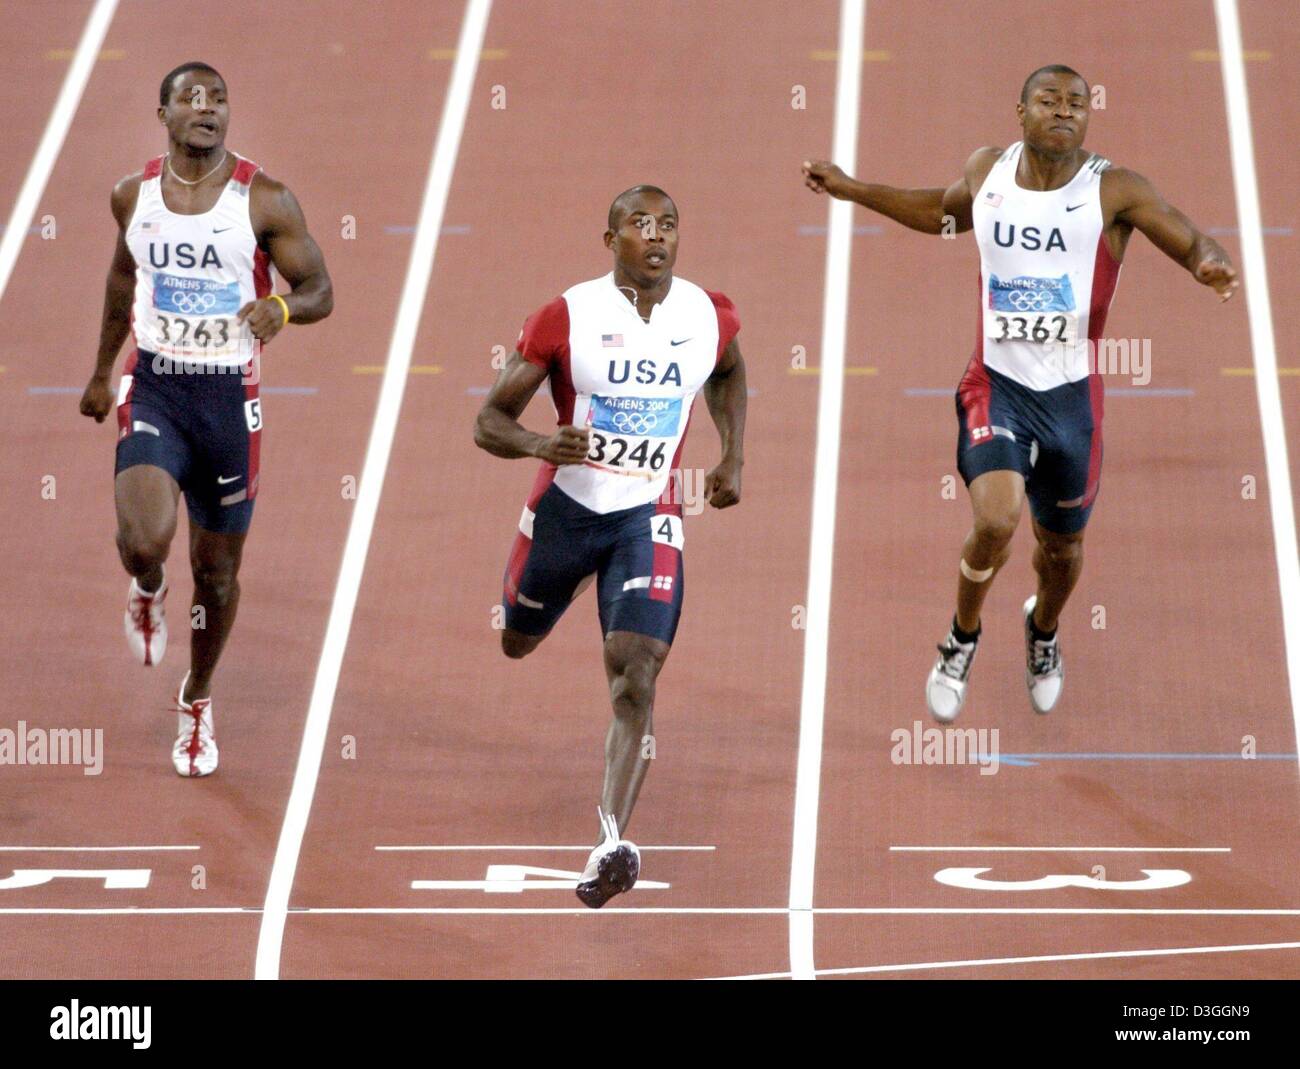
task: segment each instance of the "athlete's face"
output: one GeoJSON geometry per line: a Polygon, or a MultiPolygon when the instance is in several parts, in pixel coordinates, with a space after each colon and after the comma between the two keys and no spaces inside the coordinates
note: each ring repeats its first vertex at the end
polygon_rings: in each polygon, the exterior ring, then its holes
{"type": "Polygon", "coordinates": [[[198,151],[216,148],[224,143],[229,117],[226,87],[222,80],[211,71],[188,71],[174,79],[168,104],[158,110],[159,118],[167,128],[170,138],[176,143],[198,151]]]}
{"type": "Polygon", "coordinates": [[[629,197],[617,228],[604,232],[605,245],[614,252],[616,263],[630,279],[648,289],[671,274],[677,254],[678,222],[675,206],[671,199],[656,193],[642,193],[629,197]]]}
{"type": "Polygon", "coordinates": [[[1069,155],[1082,145],[1086,133],[1090,111],[1087,85],[1077,75],[1061,74],[1042,74],[1030,84],[1026,103],[1017,103],[1017,113],[1027,143],[1048,157],[1069,155]]]}

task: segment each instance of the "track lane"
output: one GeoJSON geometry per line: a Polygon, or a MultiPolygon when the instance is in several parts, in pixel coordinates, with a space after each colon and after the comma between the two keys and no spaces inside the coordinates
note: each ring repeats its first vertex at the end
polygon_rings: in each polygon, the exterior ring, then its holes
{"type": "MultiPolygon", "coordinates": [[[[173,550],[171,623],[176,646],[159,676],[130,664],[119,632],[124,582],[112,543],[112,433],[77,416],[75,395],[29,396],[29,385],[84,386],[97,335],[103,276],[113,236],[105,202],[112,183],[161,150],[152,116],[160,74],[184,59],[175,42],[191,41],[192,13],[164,4],[125,4],[110,30],[107,45],[125,50],[123,61],[98,65],[47,191],[46,203],[62,222],[58,240],[27,248],[0,312],[6,334],[23,339],[28,359],[0,384],[10,401],[3,480],[16,519],[0,533],[0,550],[24,565],[6,579],[7,603],[42,606],[35,619],[6,616],[1,665],[11,684],[9,723],[20,710],[31,724],[104,728],[104,774],[83,778],[80,768],[3,768],[10,799],[0,829],[5,844],[198,843],[198,859],[166,854],[154,863],[148,889],[105,891],[79,885],[7,892],[5,905],[261,906],[350,510],[342,480],[358,474],[379,380],[353,373],[390,329],[404,264],[404,241],[383,228],[413,211],[435,110],[445,79],[426,51],[452,17],[420,5],[392,7],[382,22],[342,1],[318,5],[314,19],[249,3],[228,6],[205,34],[204,54],[230,81],[232,104],[231,147],[258,161],[297,193],[334,276],[338,304],[334,318],[305,332],[290,330],[268,348],[264,364],[263,488],[245,559],[243,608],[217,679],[214,697],[223,767],[211,781],[183,782],[171,772],[168,754],[175,721],[167,705],[184,669],[187,595],[184,524],[173,550]],[[393,119],[393,102],[415,91],[422,104],[393,119]],[[56,499],[39,497],[44,474],[56,476],[56,499]],[[356,239],[343,237],[343,216],[356,217],[356,239]],[[314,393],[276,396],[276,387],[310,387],[314,393]],[[203,893],[194,887],[193,864],[203,864],[203,893]]],[[[74,930],[106,933],[48,957],[32,953],[48,939],[48,920],[10,917],[0,968],[5,975],[251,976],[257,927],[236,915],[196,923],[185,954],[176,954],[177,939],[148,939],[176,922],[141,918],[146,941],[118,938],[122,920],[78,919],[74,930]]],[[[49,860],[6,854],[6,865],[55,868],[49,860]]],[[[107,867],[99,855],[66,861],[67,867],[107,867]]]]}
{"type": "MultiPolygon", "coordinates": [[[[1295,190],[1300,187],[1300,163],[1284,144],[1284,132],[1300,129],[1300,104],[1296,98],[1300,83],[1296,60],[1300,47],[1300,29],[1284,10],[1253,0],[1240,0],[1238,4],[1254,139],[1255,160],[1278,366],[1282,370],[1279,381],[1293,494],[1300,485],[1300,315],[1292,295],[1300,263],[1300,221],[1295,190]]],[[[1253,393],[1253,379],[1234,375],[1230,381],[1242,392],[1253,393]]],[[[1300,524],[1300,499],[1293,502],[1300,524]]]]}
{"type": "Polygon", "coordinates": [[[6,77],[0,81],[0,126],[6,133],[6,150],[0,157],[0,221],[7,220],[57,98],[73,52],[93,6],[88,0],[49,0],[45,3],[13,5],[6,10],[3,50],[6,77]]]}
{"type": "MultiPolygon", "coordinates": [[[[628,905],[785,906],[801,633],[791,628],[792,608],[803,600],[813,403],[811,392],[794,397],[787,365],[797,343],[815,354],[823,249],[795,229],[799,160],[829,136],[834,66],[810,57],[835,28],[836,5],[820,3],[796,27],[764,28],[750,6],[672,5],[672,39],[650,45],[629,86],[638,39],[619,11],[594,6],[562,10],[508,3],[495,5],[487,45],[507,55],[482,62],[447,218],[468,228],[439,253],[417,357],[444,368],[408,392],[330,733],[356,735],[358,760],[326,757],[293,901],[296,906],[574,906],[572,891],[526,891],[519,898],[466,891],[412,891],[412,879],[482,879],[489,863],[580,868],[582,856],[377,856],[375,843],[581,843],[590,835],[608,709],[591,594],[583,596],[542,649],[521,665],[504,660],[490,623],[505,558],[534,465],[497,463],[474,448],[470,435],[495,344],[510,352],[523,316],[573,282],[609,270],[600,236],[609,197],[639,180],[660,183],[678,199],[685,223],[680,273],[736,300],[752,388],[744,502],[734,511],[687,517],[690,591],[676,649],[660,682],[657,760],[631,830],[640,843],[718,845],[716,854],[647,854],[644,878],[673,886],[635,892],[628,905]],[[720,33],[742,65],[711,60],[720,33]],[[808,89],[807,110],[789,107],[795,83],[808,89]],[[506,109],[489,108],[493,85],[506,87],[506,109]]],[[[663,975],[716,975],[754,945],[784,954],[786,918],[626,917],[613,904],[591,924],[520,918],[289,916],[282,975],[663,975]],[[381,961],[367,951],[379,934],[395,952],[381,961]]],[[[700,401],[686,457],[698,469],[716,462],[716,435],[700,401]]],[[[549,423],[543,398],[524,419],[533,428],[549,423]]]]}
{"type": "MultiPolygon", "coordinates": [[[[978,255],[969,234],[949,244],[864,215],[881,232],[860,237],[851,338],[879,374],[861,381],[858,404],[846,400],[842,517],[837,551],[831,694],[829,698],[817,896],[818,906],[1103,905],[1294,906],[1300,898],[1294,868],[1294,762],[1045,761],[981,778],[974,768],[893,765],[891,731],[930,726],[922,686],[952,601],[953,563],[970,516],[964,489],[945,500],[940,479],[955,474],[952,396],[911,397],[906,387],[953,389],[968,355],[978,255]],[[1089,872],[1102,863],[1110,880],[1136,879],[1142,867],[1178,867],[1194,873],[1189,887],[1141,894],[1088,890],[982,893],[938,885],[932,871],[951,865],[990,866],[992,879],[1031,879],[1049,873],[1089,872]],[[901,840],[926,843],[1231,845],[1232,856],[1157,864],[1148,858],[1012,856],[901,860],[887,851],[901,840]]],[[[985,611],[986,632],[962,728],[999,728],[1001,753],[1140,752],[1240,753],[1244,734],[1254,735],[1260,752],[1291,752],[1291,722],[1284,682],[1269,670],[1280,662],[1281,633],[1267,507],[1239,496],[1241,473],[1262,470],[1262,445],[1253,395],[1227,393],[1219,367],[1222,353],[1249,353],[1243,302],[1221,308],[1139,236],[1131,243],[1107,330],[1110,337],[1153,337],[1153,387],[1193,392],[1187,397],[1134,396],[1112,391],[1106,406],[1106,463],[1082,581],[1062,622],[1069,683],[1061,708],[1045,719],[1032,716],[1023,691],[1019,604],[1033,588],[1029,531],[1022,531],[985,611]],[[1092,606],[1106,608],[1106,630],[1090,629],[1092,606]]],[[[867,48],[887,50],[890,61],[867,65],[861,171],[881,181],[926,185],[949,181],[973,147],[1015,140],[1014,102],[1025,73],[1042,62],[1068,62],[1107,89],[1107,109],[1093,114],[1089,146],[1141,172],[1204,227],[1233,224],[1234,209],[1221,88],[1216,77],[1192,77],[1190,54],[1215,42],[1212,11],[1157,18],[1114,3],[1093,8],[1083,26],[1055,4],[1021,25],[1014,55],[983,30],[978,12],[951,16],[919,33],[915,12],[877,4],[868,13],[867,48]],[[1195,167],[1187,167],[1187,136],[1201,145],[1195,167]]],[[[818,917],[818,969],[871,963],[888,929],[912,961],[1018,954],[1030,931],[1057,932],[1057,950],[1069,951],[1070,924],[1036,920],[1013,940],[984,922],[970,921],[961,954],[926,919],[826,922],[818,917]]],[[[1117,931],[1117,948],[1177,942],[1178,922],[1154,918],[1137,931],[1117,931]]],[[[1191,963],[1203,976],[1237,968],[1207,957],[1191,963]]],[[[1116,974],[1111,967],[1081,961],[1072,975],[1116,974]]],[[[1281,958],[1249,958],[1270,968],[1295,968],[1281,958]]]]}

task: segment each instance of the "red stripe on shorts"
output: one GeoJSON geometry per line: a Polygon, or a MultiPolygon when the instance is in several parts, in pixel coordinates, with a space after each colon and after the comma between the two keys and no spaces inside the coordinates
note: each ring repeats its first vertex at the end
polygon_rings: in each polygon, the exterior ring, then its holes
{"type": "MultiPolygon", "coordinates": [[[[1111,253],[1103,235],[1099,237],[1094,265],[1092,289],[1089,308],[1089,338],[1094,347],[1103,334],[1109,308],[1116,288],[1121,265],[1111,253]]],[[[1087,481],[1082,507],[1091,505],[1099,490],[1103,435],[1102,428],[1104,413],[1104,378],[1097,370],[1095,356],[1089,378],[1090,405],[1093,424],[1087,481]]]]}
{"type": "Polygon", "coordinates": [[[506,571],[505,598],[512,607],[517,604],[518,589],[533,543],[530,538],[521,531],[516,535],[509,557],[506,571]]]}
{"type": "Polygon", "coordinates": [[[977,291],[982,297],[977,303],[977,327],[975,348],[959,386],[958,393],[965,417],[965,427],[971,445],[977,445],[992,440],[991,432],[987,431],[977,438],[973,432],[978,429],[990,427],[991,382],[984,364],[983,290],[982,271],[977,276],[977,291]]]}
{"type": "MultiPolygon", "coordinates": [[[[255,499],[258,491],[260,470],[260,445],[262,437],[261,417],[259,405],[258,429],[248,433],[248,449],[247,500],[255,499]]],[[[248,419],[249,403],[259,399],[259,379],[254,375],[244,379],[245,419],[248,419]]],[[[256,360],[252,366],[257,367],[256,360]]]]}

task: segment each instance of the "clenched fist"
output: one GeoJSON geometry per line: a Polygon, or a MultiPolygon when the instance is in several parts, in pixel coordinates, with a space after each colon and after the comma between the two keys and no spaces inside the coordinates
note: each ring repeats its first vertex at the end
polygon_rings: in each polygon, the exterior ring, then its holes
{"type": "Polygon", "coordinates": [[[546,439],[538,446],[536,455],[541,459],[557,465],[581,464],[586,460],[590,446],[590,432],[588,428],[569,425],[560,427],[550,438],[546,439]]]}
{"type": "Polygon", "coordinates": [[[92,376],[80,400],[80,410],[81,414],[95,419],[97,423],[103,423],[112,407],[114,398],[108,379],[97,376],[92,376]]]}
{"type": "Polygon", "coordinates": [[[1229,300],[1239,287],[1238,275],[1232,264],[1223,259],[1213,256],[1209,256],[1198,264],[1194,273],[1198,282],[1213,287],[1223,301],[1229,300]]]}
{"type": "Polygon", "coordinates": [[[262,343],[269,342],[286,325],[284,310],[279,300],[268,297],[245,304],[236,315],[239,322],[247,320],[254,336],[262,343]]]}

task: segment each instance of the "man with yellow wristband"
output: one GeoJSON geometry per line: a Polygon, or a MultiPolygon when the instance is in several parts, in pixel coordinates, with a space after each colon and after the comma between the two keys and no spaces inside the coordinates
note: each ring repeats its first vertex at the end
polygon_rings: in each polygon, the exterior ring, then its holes
{"type": "Polygon", "coordinates": [[[217,768],[211,697],[212,677],[235,618],[239,597],[238,570],[258,488],[263,416],[259,388],[259,349],[289,323],[313,323],[332,311],[332,286],[322,255],[290,190],[223,146],[229,116],[226,83],[207,63],[188,63],[168,73],[162,82],[157,117],[168,132],[168,151],[116,185],[111,201],[120,233],[108,279],[96,368],[81,400],[81,413],[103,423],[115,400],[109,381],[119,349],[130,334],[134,343],[117,390],[118,436],[115,485],[119,556],[132,578],[123,622],[135,660],[149,667],[160,663],[167,645],[164,564],[177,529],[179,495],[184,494],[189,517],[189,553],[194,582],[190,668],[177,693],[178,734],[172,752],[173,767],[182,777],[206,776],[217,768]],[[286,296],[274,294],[276,270],[292,287],[286,296]]]}

